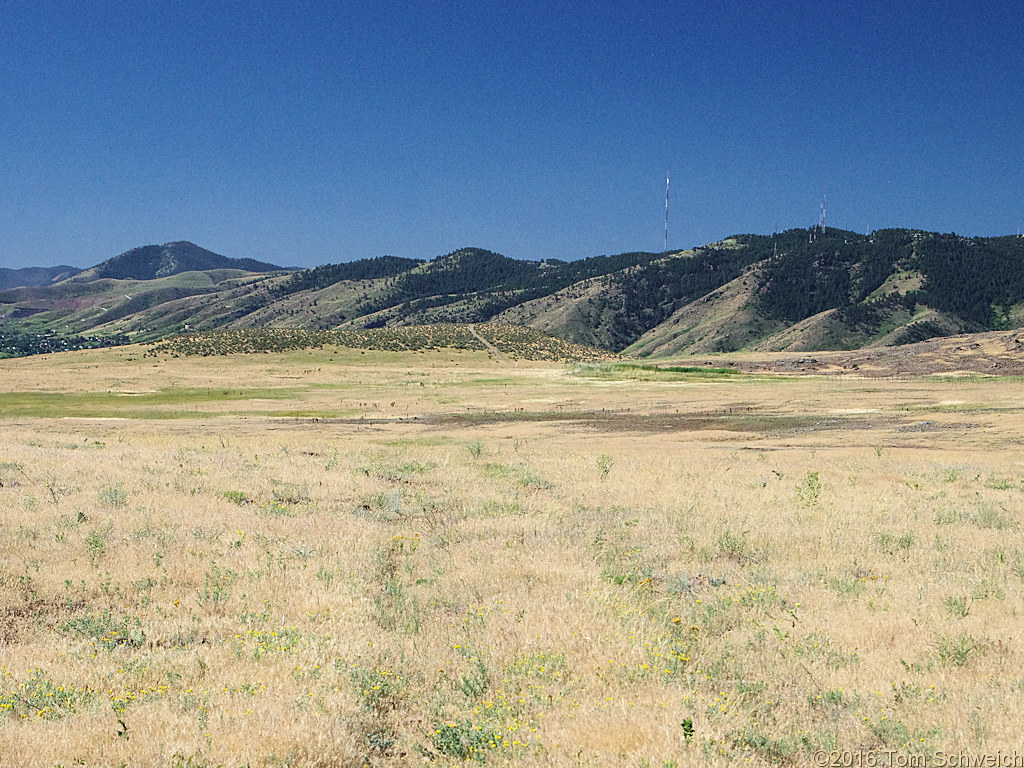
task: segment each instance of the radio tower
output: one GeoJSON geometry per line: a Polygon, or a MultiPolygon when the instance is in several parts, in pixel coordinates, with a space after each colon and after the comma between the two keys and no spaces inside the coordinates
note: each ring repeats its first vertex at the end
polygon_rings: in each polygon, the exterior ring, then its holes
{"type": "Polygon", "coordinates": [[[666,175],[665,211],[664,249],[663,253],[667,254],[668,248],[668,225],[669,203],[669,173],[667,170],[666,175]]]}
{"type": "Polygon", "coordinates": [[[826,194],[827,190],[823,190],[819,225],[821,238],[825,236],[826,218],[826,194]]]}

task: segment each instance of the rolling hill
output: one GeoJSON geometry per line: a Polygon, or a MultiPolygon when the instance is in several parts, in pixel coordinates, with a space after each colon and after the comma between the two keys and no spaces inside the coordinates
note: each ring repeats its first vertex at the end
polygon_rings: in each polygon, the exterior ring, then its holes
{"type": "Polygon", "coordinates": [[[0,268],[0,290],[6,290],[11,288],[47,285],[73,276],[82,270],[66,265],[61,265],[54,267],[31,267],[16,269],[0,268]]]}
{"type": "Polygon", "coordinates": [[[150,280],[186,272],[231,269],[249,272],[267,272],[282,271],[281,267],[250,259],[227,258],[185,241],[177,241],[159,245],[141,246],[120,254],[76,275],[75,279],[84,282],[102,278],[144,280],[150,280]]]}
{"type": "Polygon", "coordinates": [[[880,230],[868,235],[814,228],[789,230],[771,235],[740,235],[689,250],[663,254],[638,252],[568,261],[512,259],[481,248],[463,248],[427,261],[388,256],[292,271],[250,259],[230,259],[185,242],[137,248],[58,282],[0,291],[0,339],[70,333],[82,338],[152,340],[179,332],[266,327],[353,330],[417,324],[495,322],[533,327],[572,342],[639,356],[691,355],[742,350],[780,351],[835,350],[912,343],[935,337],[1024,327],[1024,239],[969,237],[905,229],[880,230]]]}

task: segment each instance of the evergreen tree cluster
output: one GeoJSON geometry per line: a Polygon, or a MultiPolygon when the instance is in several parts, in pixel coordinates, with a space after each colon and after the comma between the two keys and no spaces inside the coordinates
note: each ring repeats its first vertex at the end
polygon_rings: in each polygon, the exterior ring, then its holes
{"type": "Polygon", "coordinates": [[[367,313],[400,306],[401,313],[416,312],[456,302],[471,297],[478,300],[471,316],[463,319],[477,322],[489,320],[504,310],[530,300],[551,294],[584,280],[605,275],[654,260],[657,254],[634,252],[610,256],[593,257],[571,262],[557,260],[533,261],[512,259],[483,249],[465,248],[436,259],[425,269],[400,276],[391,291],[363,308],[367,313]]]}
{"type": "Polygon", "coordinates": [[[511,259],[484,249],[464,248],[453,252],[432,261],[427,268],[406,273],[398,277],[391,291],[365,308],[371,312],[404,303],[435,297],[448,297],[441,300],[442,304],[470,295],[475,295],[481,292],[498,292],[511,289],[524,283],[538,268],[538,262],[511,259]]]}
{"type": "Polygon", "coordinates": [[[1024,300],[1024,240],[1012,237],[992,238],[963,238],[955,234],[929,235],[918,240],[914,262],[916,267],[927,276],[920,297],[921,302],[958,315],[987,329],[1005,328],[1010,307],[1024,300]]]}
{"type": "MultiPolygon", "coordinates": [[[[918,271],[925,280],[921,290],[901,296],[877,296],[872,303],[899,300],[907,310],[918,304],[956,315],[967,322],[989,330],[1005,327],[1010,306],[1024,301],[1024,240],[1012,237],[992,238],[966,238],[955,235],[899,229],[880,230],[866,236],[829,228],[823,235],[813,230],[791,230],[772,237],[750,235],[741,237],[757,260],[764,260],[759,303],[762,310],[770,317],[792,323],[829,309],[849,308],[866,301],[895,273],[904,270],[918,271]]],[[[921,328],[920,333],[936,330],[921,328]]]]}
{"type": "Polygon", "coordinates": [[[894,271],[910,268],[913,241],[910,232],[903,230],[883,230],[869,236],[828,228],[823,234],[815,229],[790,230],[771,237],[748,235],[738,238],[748,246],[755,261],[763,261],[758,307],[769,317],[792,324],[826,310],[852,306],[863,301],[879,288],[894,271]]]}
{"type": "Polygon", "coordinates": [[[199,247],[191,243],[182,241],[163,244],[137,247],[101,263],[94,268],[94,278],[147,280],[188,271],[198,271],[216,269],[235,269],[253,272],[267,272],[280,271],[282,267],[248,258],[228,258],[199,247]]]}
{"type": "Polygon", "coordinates": [[[406,272],[422,264],[422,261],[386,255],[378,257],[337,264],[328,264],[292,273],[286,280],[275,286],[271,294],[277,298],[306,290],[321,290],[339,282],[365,280],[392,277],[406,272]]]}
{"type": "Polygon", "coordinates": [[[713,291],[736,278],[756,259],[748,249],[704,247],[696,250],[693,256],[654,259],[617,275],[613,283],[619,290],[621,298],[608,297],[607,301],[621,301],[621,310],[614,313],[610,332],[615,344],[625,347],[638,339],[642,334],[666,320],[681,307],[713,291]]]}

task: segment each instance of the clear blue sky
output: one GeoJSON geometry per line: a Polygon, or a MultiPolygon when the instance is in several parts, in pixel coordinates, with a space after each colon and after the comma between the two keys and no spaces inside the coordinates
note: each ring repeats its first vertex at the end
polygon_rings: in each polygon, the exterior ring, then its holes
{"type": "Polygon", "coordinates": [[[664,172],[671,170],[670,248],[683,248],[742,233],[816,224],[823,187],[827,188],[829,225],[858,230],[897,226],[984,235],[1013,234],[1024,225],[1024,13],[1019,2],[736,2],[461,2],[162,2],[5,0],[0,12],[0,266],[96,263],[135,246],[184,239],[225,255],[302,266],[384,255],[430,258],[470,244],[520,258],[569,258],[663,248],[664,172]]]}

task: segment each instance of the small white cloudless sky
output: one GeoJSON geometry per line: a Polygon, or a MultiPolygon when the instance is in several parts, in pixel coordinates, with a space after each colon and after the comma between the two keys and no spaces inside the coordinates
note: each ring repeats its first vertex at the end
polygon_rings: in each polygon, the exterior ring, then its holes
{"type": "Polygon", "coordinates": [[[392,2],[11,2],[0,6],[0,266],[91,265],[138,245],[184,239],[226,255],[303,266],[384,255],[430,258],[469,245],[520,258],[574,258],[663,247],[665,172],[672,171],[669,246],[680,249],[744,233],[816,224],[822,195],[827,188],[829,225],[855,230],[910,227],[974,235],[1014,234],[1024,223],[1024,65],[1020,54],[1024,17],[1015,3],[863,2],[617,2],[524,4],[480,0],[392,2]]]}

